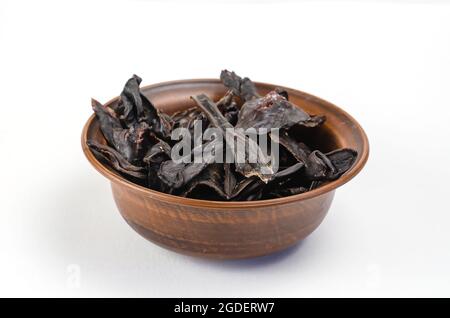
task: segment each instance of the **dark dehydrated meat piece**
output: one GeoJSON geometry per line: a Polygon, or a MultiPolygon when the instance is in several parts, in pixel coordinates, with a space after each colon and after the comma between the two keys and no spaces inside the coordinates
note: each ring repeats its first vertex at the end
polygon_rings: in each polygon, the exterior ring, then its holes
{"type": "Polygon", "coordinates": [[[147,164],[148,170],[148,184],[150,188],[161,191],[166,192],[171,192],[171,189],[166,186],[161,180],[158,175],[161,163],[165,161],[170,160],[171,148],[169,144],[162,140],[160,140],[150,148],[142,161],[147,164]]]}
{"type": "Polygon", "coordinates": [[[279,180],[287,177],[295,173],[304,167],[304,163],[300,162],[297,163],[291,166],[274,174],[274,176],[273,180],[279,180]]]}
{"type": "Polygon", "coordinates": [[[216,104],[211,100],[204,93],[199,95],[191,97],[196,103],[200,108],[206,116],[211,124],[213,126],[220,129],[225,131],[225,129],[230,128],[234,128],[226,119],[220,111],[216,104]]]}
{"type": "Polygon", "coordinates": [[[289,167],[274,174],[268,184],[255,177],[247,178],[238,183],[232,193],[231,198],[236,198],[239,200],[245,199],[252,194],[257,193],[261,196],[265,187],[273,188],[274,187],[285,179],[294,174],[298,172],[303,167],[303,163],[297,163],[289,167]]]}
{"type": "Polygon", "coordinates": [[[88,140],[87,144],[96,157],[106,163],[119,172],[129,177],[141,180],[145,180],[146,176],[146,172],[145,168],[132,165],[118,152],[114,149],[106,145],[101,144],[93,140],[88,140]]]}
{"type": "MultiPolygon", "coordinates": [[[[245,150],[245,162],[239,162],[237,155],[234,149],[234,139],[231,145],[229,139],[225,137],[225,141],[235,157],[235,164],[236,170],[244,175],[244,176],[249,177],[254,175],[259,177],[263,181],[267,183],[272,177],[273,170],[269,161],[256,142],[238,130],[228,130],[229,132],[237,142],[241,142],[246,145],[245,150]],[[253,163],[248,160],[252,151],[254,158],[261,158],[260,162],[253,163]]],[[[222,130],[223,135],[225,136],[227,129],[234,128],[221,113],[216,104],[209,99],[205,94],[201,94],[194,97],[192,97],[197,104],[203,111],[206,115],[211,125],[222,130]]]]}
{"type": "Polygon", "coordinates": [[[232,167],[230,163],[224,163],[224,191],[228,199],[231,198],[233,191],[235,188],[237,183],[237,179],[232,169],[232,167]]]}
{"type": "Polygon", "coordinates": [[[277,142],[290,152],[295,158],[298,162],[302,162],[305,166],[305,174],[308,178],[312,179],[316,179],[325,176],[326,166],[317,158],[316,154],[312,155],[308,147],[302,143],[297,142],[296,140],[290,137],[286,131],[281,131],[278,136],[274,135],[270,136],[276,143],[277,142]]]}
{"type": "Polygon", "coordinates": [[[103,105],[95,99],[91,99],[92,108],[96,115],[99,121],[100,128],[105,138],[110,145],[114,144],[114,130],[122,130],[122,127],[118,118],[114,110],[111,108],[103,105]]]}
{"type": "Polygon", "coordinates": [[[293,155],[297,161],[302,162],[307,166],[308,156],[310,155],[311,151],[305,144],[301,142],[297,142],[296,140],[289,136],[288,132],[285,130],[281,130],[278,135],[271,135],[271,139],[275,142],[279,143],[281,145],[293,155]]]}
{"type": "Polygon", "coordinates": [[[300,108],[288,101],[288,94],[286,90],[278,88],[264,96],[260,97],[256,90],[255,86],[248,77],[243,79],[233,72],[223,70],[221,73],[221,79],[225,86],[231,90],[236,95],[240,96],[245,102],[240,111],[236,127],[245,129],[250,128],[264,128],[269,129],[273,128],[277,129],[284,128],[288,128],[294,125],[301,125],[309,127],[315,127],[323,123],[325,118],[321,116],[311,116],[300,108]]]}
{"type": "Polygon", "coordinates": [[[197,136],[198,141],[194,138],[196,137],[195,132],[195,126],[196,122],[201,123],[203,133],[209,126],[208,120],[201,110],[195,107],[193,107],[184,111],[178,112],[172,115],[173,125],[173,129],[181,128],[182,129],[188,129],[190,133],[191,137],[191,146],[195,147],[198,143],[202,143],[201,135],[197,136]]]}
{"type": "Polygon", "coordinates": [[[224,109],[236,103],[234,100],[234,95],[232,90],[230,90],[226,92],[224,96],[219,99],[216,104],[220,111],[221,109],[222,113],[224,109]]]}
{"type": "Polygon", "coordinates": [[[197,187],[203,186],[211,189],[216,192],[216,193],[220,198],[224,199],[228,198],[226,194],[223,187],[223,176],[222,172],[223,168],[220,164],[210,164],[207,168],[203,170],[201,174],[195,178],[181,194],[183,196],[189,196],[197,187]]]}
{"type": "MultiPolygon", "coordinates": [[[[173,129],[178,128],[184,128],[188,129],[193,132],[194,124],[196,120],[201,121],[203,125],[204,124],[208,121],[207,120],[206,116],[197,108],[193,107],[186,110],[178,112],[172,115],[173,127],[173,129]]],[[[202,126],[206,127],[206,125],[202,126]]]]}
{"type": "Polygon", "coordinates": [[[313,163],[308,172],[312,174],[311,179],[316,180],[326,180],[330,181],[334,180],[338,178],[348,170],[353,164],[357,156],[357,152],[351,149],[345,149],[340,149],[324,154],[317,150],[311,153],[310,157],[310,163],[313,163]]]}
{"type": "Polygon", "coordinates": [[[214,152],[223,150],[223,143],[213,140],[193,148],[190,154],[186,155],[190,157],[199,150],[199,148],[207,146],[211,148],[210,156],[204,156],[202,162],[193,162],[185,163],[182,161],[169,160],[162,163],[158,173],[158,175],[162,182],[173,189],[177,189],[185,185],[201,173],[209,164],[213,163],[214,158],[214,152]]]}
{"type": "Polygon", "coordinates": [[[141,78],[133,74],[133,77],[128,80],[125,85],[120,96],[120,99],[115,109],[118,114],[120,119],[124,125],[124,126],[128,127],[145,116],[143,108],[143,103],[139,89],[141,78]]]}
{"type": "Polygon", "coordinates": [[[125,126],[129,128],[139,122],[145,121],[149,126],[151,131],[158,135],[161,138],[166,139],[170,136],[171,124],[172,124],[169,116],[157,110],[154,106],[140,91],[139,86],[141,82],[141,78],[134,74],[133,77],[128,80],[120,96],[120,100],[116,107],[116,111],[119,115],[119,117],[125,126]]]}
{"type": "Polygon", "coordinates": [[[228,91],[217,103],[217,107],[232,126],[236,125],[239,113],[239,108],[236,102],[233,97],[234,97],[232,91],[228,91]]]}
{"type": "Polygon", "coordinates": [[[252,128],[258,129],[263,128],[270,130],[272,128],[276,129],[287,128],[297,124],[310,126],[314,126],[320,123],[316,118],[312,119],[310,115],[298,107],[292,104],[285,98],[274,91],[272,91],[263,97],[250,100],[245,103],[241,108],[238,120],[236,127],[245,129],[252,128]]]}
{"type": "Polygon", "coordinates": [[[315,151],[311,152],[305,144],[298,142],[294,139],[288,135],[287,131],[283,131],[277,136],[272,136],[272,139],[277,142],[288,150],[298,161],[303,163],[305,167],[304,172],[305,176],[310,180],[315,180],[322,179],[326,178],[328,169],[331,168],[327,164],[331,164],[330,163],[326,156],[319,151],[315,151]]]}
{"type": "Polygon", "coordinates": [[[245,102],[259,96],[258,95],[255,86],[250,79],[246,77],[244,78],[239,77],[236,73],[227,70],[223,70],[221,73],[220,78],[224,85],[233,92],[236,96],[240,96],[245,102]]]}
{"type": "Polygon", "coordinates": [[[193,154],[197,152],[204,147],[211,147],[211,152],[209,156],[203,156],[202,162],[192,162],[186,163],[181,160],[177,161],[171,160],[165,161],[161,166],[158,172],[159,179],[168,186],[174,189],[177,189],[185,185],[202,172],[209,164],[213,163],[215,158],[214,154],[216,151],[220,152],[223,148],[222,142],[217,142],[217,140],[212,140],[193,148],[190,154],[183,154],[184,157],[188,156],[192,158],[193,154]]]}
{"type": "Polygon", "coordinates": [[[162,140],[159,140],[159,142],[153,145],[148,151],[143,160],[146,164],[159,163],[170,159],[171,152],[171,148],[169,144],[162,140]]]}
{"type": "Polygon", "coordinates": [[[335,169],[332,174],[327,177],[332,180],[339,178],[343,174],[350,169],[357,157],[357,152],[351,149],[345,148],[344,149],[340,149],[332,151],[333,152],[326,153],[327,158],[330,160],[335,169]]]}
{"type": "Polygon", "coordinates": [[[245,200],[250,195],[253,193],[261,191],[263,187],[264,183],[262,180],[257,177],[253,176],[252,177],[246,178],[245,178],[238,183],[235,187],[230,197],[230,198],[238,201],[245,200]]]}
{"type": "Polygon", "coordinates": [[[113,144],[116,149],[130,162],[138,165],[142,164],[142,159],[146,152],[150,142],[150,130],[148,124],[144,122],[134,124],[128,129],[120,129],[114,130],[113,137],[113,144]]]}
{"type": "Polygon", "coordinates": [[[305,167],[304,172],[305,176],[310,180],[334,180],[343,174],[352,166],[357,155],[356,151],[349,149],[341,149],[325,154],[317,150],[311,152],[306,145],[293,139],[285,130],[279,134],[278,138],[273,136],[274,140],[284,147],[300,162],[304,163],[305,167]]]}
{"type": "Polygon", "coordinates": [[[235,126],[237,122],[239,113],[239,109],[235,106],[231,106],[226,109],[225,109],[223,113],[228,122],[232,125],[235,126]]]}
{"type": "Polygon", "coordinates": [[[139,122],[131,124],[129,128],[122,128],[118,119],[113,109],[106,106],[104,106],[92,98],[92,106],[94,111],[99,119],[101,129],[104,136],[108,143],[112,146],[127,160],[131,163],[137,165],[141,165],[141,160],[147,149],[150,137],[149,133],[150,129],[146,122],[139,122]]]}
{"type": "Polygon", "coordinates": [[[317,127],[323,124],[326,120],[326,116],[322,115],[310,115],[310,119],[309,120],[297,123],[299,125],[312,128],[317,127]]]}
{"type": "Polygon", "coordinates": [[[308,179],[313,180],[317,180],[330,179],[330,175],[333,175],[336,171],[330,160],[328,159],[326,155],[319,151],[315,150],[309,155],[307,160],[305,164],[305,175],[308,179]]]}
{"type": "Polygon", "coordinates": [[[319,187],[323,182],[324,181],[322,181],[315,180],[311,182],[308,192],[309,191],[313,190],[319,187]]]}
{"type": "Polygon", "coordinates": [[[163,162],[160,167],[158,173],[158,177],[168,186],[172,188],[177,189],[185,185],[198,175],[207,167],[208,163],[204,162],[200,163],[179,163],[172,160],[168,160],[163,162]]]}

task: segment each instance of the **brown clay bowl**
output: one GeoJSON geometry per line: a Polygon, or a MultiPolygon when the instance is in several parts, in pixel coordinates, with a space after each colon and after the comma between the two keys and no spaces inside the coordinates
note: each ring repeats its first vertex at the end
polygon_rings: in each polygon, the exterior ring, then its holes
{"type": "MultiPolygon", "coordinates": [[[[369,149],[368,140],[361,126],[348,114],[334,105],[316,97],[300,91],[287,88],[290,100],[312,114],[324,114],[327,118],[326,123],[312,136],[304,135],[321,150],[326,151],[341,147],[353,148],[358,151],[358,156],[352,168],[337,180],[326,184],[312,191],[283,198],[248,202],[220,202],[185,198],[154,191],[130,182],[97,160],[86,145],[86,139],[104,140],[94,115],[86,122],[82,135],[82,148],[89,162],[103,175],[110,180],[114,199],[121,214],[128,224],[142,236],[159,245],[178,252],[198,256],[225,259],[256,257],[276,252],[293,245],[307,236],[317,228],[329,210],[336,189],[350,180],[362,169],[368,159],[369,149]]],[[[194,106],[189,97],[204,92],[216,100],[226,92],[219,80],[207,79],[198,79],[161,83],[141,88],[143,92],[158,108],[168,113],[194,106]]],[[[273,89],[276,85],[261,83],[256,83],[257,88],[262,95],[273,89]]],[[[117,103],[118,98],[114,98],[108,104],[117,103]]]]}

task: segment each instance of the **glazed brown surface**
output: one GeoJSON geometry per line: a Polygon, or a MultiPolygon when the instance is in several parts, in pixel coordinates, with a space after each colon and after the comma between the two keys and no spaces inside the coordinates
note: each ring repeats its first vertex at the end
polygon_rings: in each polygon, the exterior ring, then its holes
{"type": "MultiPolygon", "coordinates": [[[[321,222],[328,211],[334,195],[334,190],[354,177],[363,167],[368,158],[369,148],[367,137],[358,123],[349,115],[337,107],[316,97],[299,91],[287,88],[290,101],[301,106],[307,113],[325,115],[327,119],[319,134],[303,137],[308,138],[323,151],[339,148],[350,148],[358,151],[358,156],[352,168],[337,180],[326,184],[314,190],[302,194],[276,199],[247,202],[225,202],[198,200],[169,195],[148,189],[132,183],[98,161],[86,145],[86,139],[93,139],[99,142],[105,142],[94,115],[89,119],[84,128],[82,136],[82,147],[87,158],[96,169],[111,181],[113,195],[119,211],[128,223],[140,234],[151,241],[167,248],[190,255],[218,258],[244,258],[265,255],[287,248],[310,234],[321,222]]],[[[225,93],[225,89],[219,80],[200,79],[162,83],[142,88],[142,92],[159,108],[169,113],[195,106],[189,97],[196,94],[205,93],[215,100],[225,93]]],[[[277,86],[256,82],[256,87],[261,94],[265,94],[277,86]]],[[[107,104],[118,102],[116,97],[107,104]]]]}

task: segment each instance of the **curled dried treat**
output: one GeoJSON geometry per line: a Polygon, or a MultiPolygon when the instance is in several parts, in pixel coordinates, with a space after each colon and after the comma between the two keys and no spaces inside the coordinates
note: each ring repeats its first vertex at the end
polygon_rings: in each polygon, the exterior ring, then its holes
{"type": "Polygon", "coordinates": [[[357,157],[357,152],[354,150],[346,148],[342,149],[338,149],[331,152],[326,153],[327,158],[330,160],[335,169],[333,171],[328,177],[331,180],[337,179],[343,174],[351,168],[357,157]]]}
{"type": "Polygon", "coordinates": [[[154,106],[140,91],[139,86],[141,82],[141,78],[135,74],[126,83],[120,96],[120,100],[116,107],[116,112],[118,113],[121,120],[126,127],[130,127],[139,122],[143,121],[147,123],[151,131],[163,139],[169,139],[172,123],[169,116],[157,110],[154,106]]]}
{"type": "Polygon", "coordinates": [[[223,181],[222,166],[219,164],[210,164],[207,168],[203,170],[201,174],[196,177],[187,187],[181,194],[183,196],[190,196],[197,189],[203,186],[203,187],[208,188],[214,191],[217,196],[221,199],[227,199],[227,195],[224,190],[223,185],[224,179],[223,181]]]}

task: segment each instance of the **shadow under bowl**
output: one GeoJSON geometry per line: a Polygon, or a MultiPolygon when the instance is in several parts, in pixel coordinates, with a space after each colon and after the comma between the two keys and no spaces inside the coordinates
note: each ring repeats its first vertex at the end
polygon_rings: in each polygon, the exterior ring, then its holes
{"type": "MultiPolygon", "coordinates": [[[[93,114],[85,125],[82,134],[82,148],[87,158],[97,171],[110,180],[114,199],[121,214],[129,225],[141,235],[151,241],[163,247],[186,254],[204,257],[224,259],[246,258],[266,255],[288,248],[307,236],[317,228],[329,210],[336,189],[354,177],[363,167],[368,159],[369,145],[366,135],[361,127],[349,114],[332,104],[309,94],[285,87],[289,95],[289,100],[311,114],[325,115],[327,119],[324,125],[312,134],[297,132],[313,146],[325,152],[338,148],[351,148],[357,151],[358,155],[352,167],[338,179],[306,193],[275,199],[245,202],[224,202],[193,199],[166,194],[143,187],[128,181],[109,167],[99,162],[87,146],[86,141],[90,139],[105,143],[96,118],[93,114]]],[[[216,101],[227,91],[219,80],[211,79],[196,79],[161,83],[144,87],[141,92],[149,98],[156,107],[166,112],[170,113],[195,106],[189,96],[205,93],[216,101]]],[[[264,94],[280,86],[255,82],[259,94],[264,94]]],[[[117,96],[106,104],[111,105],[118,102],[117,96]]]]}

